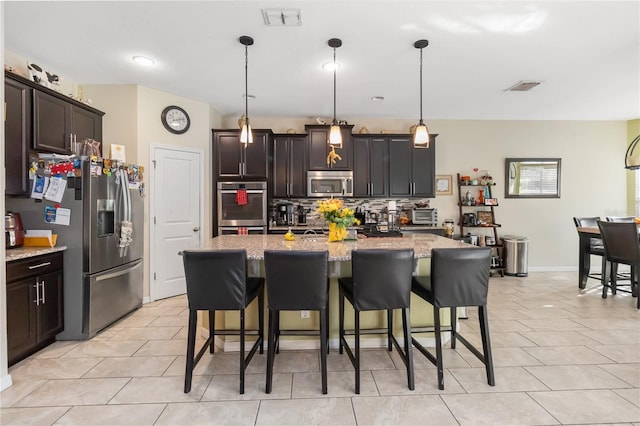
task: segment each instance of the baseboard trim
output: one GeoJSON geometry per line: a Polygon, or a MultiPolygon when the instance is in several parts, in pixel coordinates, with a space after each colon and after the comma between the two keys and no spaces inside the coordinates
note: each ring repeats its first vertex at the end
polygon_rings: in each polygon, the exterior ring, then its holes
{"type": "Polygon", "coordinates": [[[6,389],[12,385],[12,380],[11,375],[7,374],[9,375],[3,376],[0,379],[0,391],[2,391],[5,389],[6,389]]]}

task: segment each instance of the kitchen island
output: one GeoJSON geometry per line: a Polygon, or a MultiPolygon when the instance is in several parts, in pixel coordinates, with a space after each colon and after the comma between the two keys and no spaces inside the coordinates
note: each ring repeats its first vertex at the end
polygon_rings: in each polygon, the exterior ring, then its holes
{"type": "MultiPolygon", "coordinates": [[[[431,234],[412,234],[399,238],[360,238],[352,241],[328,242],[326,235],[306,236],[297,235],[295,241],[285,241],[282,235],[226,235],[215,237],[203,243],[198,249],[206,250],[245,249],[249,260],[249,275],[264,277],[264,250],[328,251],[330,264],[330,316],[329,323],[331,348],[337,347],[338,340],[338,290],[337,277],[351,275],[351,251],[361,249],[413,249],[416,262],[416,273],[429,274],[431,250],[435,248],[470,247],[465,243],[431,234]]],[[[318,329],[319,319],[314,311],[308,318],[304,312],[281,312],[281,329],[318,329]]],[[[433,325],[432,306],[412,294],[411,301],[411,323],[413,328],[433,325]]],[[[300,336],[283,336],[280,343],[281,349],[306,349],[318,347],[319,343],[317,338],[310,339],[300,336]]],[[[386,313],[382,311],[362,312],[361,319],[361,328],[380,328],[386,326],[386,313]]],[[[238,329],[239,324],[238,312],[226,311],[216,313],[216,325],[229,329],[238,329]]],[[[224,340],[217,336],[216,344],[226,351],[238,351],[238,342],[236,336],[225,336],[224,340]]],[[[382,347],[386,345],[386,336],[363,336],[361,347],[382,347]]],[[[246,311],[247,327],[257,328],[257,307],[252,304],[246,311]]],[[[353,328],[353,311],[347,308],[345,316],[345,327],[353,328]]],[[[393,333],[401,333],[401,325],[400,311],[396,311],[394,319],[396,326],[393,333]]],[[[442,317],[442,325],[448,325],[449,313],[442,317]]],[[[421,343],[429,346],[430,342],[420,338],[421,343]]],[[[205,317],[204,329],[209,329],[205,317]]]]}

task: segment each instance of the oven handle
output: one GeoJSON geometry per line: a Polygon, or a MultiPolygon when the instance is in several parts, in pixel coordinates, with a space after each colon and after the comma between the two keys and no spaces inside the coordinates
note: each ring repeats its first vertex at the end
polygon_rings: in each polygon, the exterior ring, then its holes
{"type": "MultiPolygon", "coordinates": [[[[247,190],[245,191],[249,194],[263,194],[267,191],[263,190],[247,190]]],[[[218,192],[222,194],[234,194],[238,191],[236,190],[219,190],[218,192]]]]}

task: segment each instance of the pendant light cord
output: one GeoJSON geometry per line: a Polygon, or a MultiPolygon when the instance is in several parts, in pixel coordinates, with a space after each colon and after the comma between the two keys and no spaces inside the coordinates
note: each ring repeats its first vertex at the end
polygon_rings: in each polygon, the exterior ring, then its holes
{"type": "Polygon", "coordinates": [[[422,76],[423,72],[423,48],[420,48],[420,118],[419,125],[423,125],[423,105],[422,107],[423,99],[422,101],[423,93],[423,80],[422,76]]]}
{"type": "Polygon", "coordinates": [[[333,51],[333,61],[334,65],[333,76],[333,99],[334,97],[333,108],[334,112],[333,117],[333,123],[331,124],[337,124],[336,115],[336,49],[334,46],[333,51]]]}
{"type": "Polygon", "coordinates": [[[249,46],[245,45],[245,119],[247,127],[249,125],[248,108],[248,47],[249,46]]]}

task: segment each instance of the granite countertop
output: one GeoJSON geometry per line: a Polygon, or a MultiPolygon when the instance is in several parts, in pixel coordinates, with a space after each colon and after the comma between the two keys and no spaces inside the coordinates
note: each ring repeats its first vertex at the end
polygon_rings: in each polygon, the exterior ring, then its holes
{"type": "Polygon", "coordinates": [[[21,247],[9,249],[6,250],[6,262],[38,256],[66,250],[68,248],[65,246],[57,246],[55,247],[21,247]]]}
{"type": "Polygon", "coordinates": [[[265,250],[329,251],[329,261],[349,261],[351,257],[351,251],[358,249],[398,249],[413,248],[415,258],[425,258],[430,257],[432,248],[444,248],[469,247],[469,245],[455,240],[438,236],[434,234],[414,234],[405,236],[401,238],[361,238],[352,241],[334,242],[328,242],[326,236],[322,235],[315,237],[299,236],[293,241],[285,241],[282,235],[227,235],[219,236],[204,242],[199,248],[204,249],[216,250],[227,249],[246,249],[249,260],[263,260],[265,250]]]}
{"type": "MultiPolygon", "coordinates": [[[[271,231],[287,231],[288,229],[295,230],[317,230],[322,229],[322,226],[318,226],[314,224],[300,225],[294,225],[288,226],[284,225],[270,226],[269,229],[271,231]]],[[[408,230],[406,231],[417,230],[425,230],[446,229],[442,226],[418,225],[403,225],[399,227],[399,231],[408,230]]]]}

